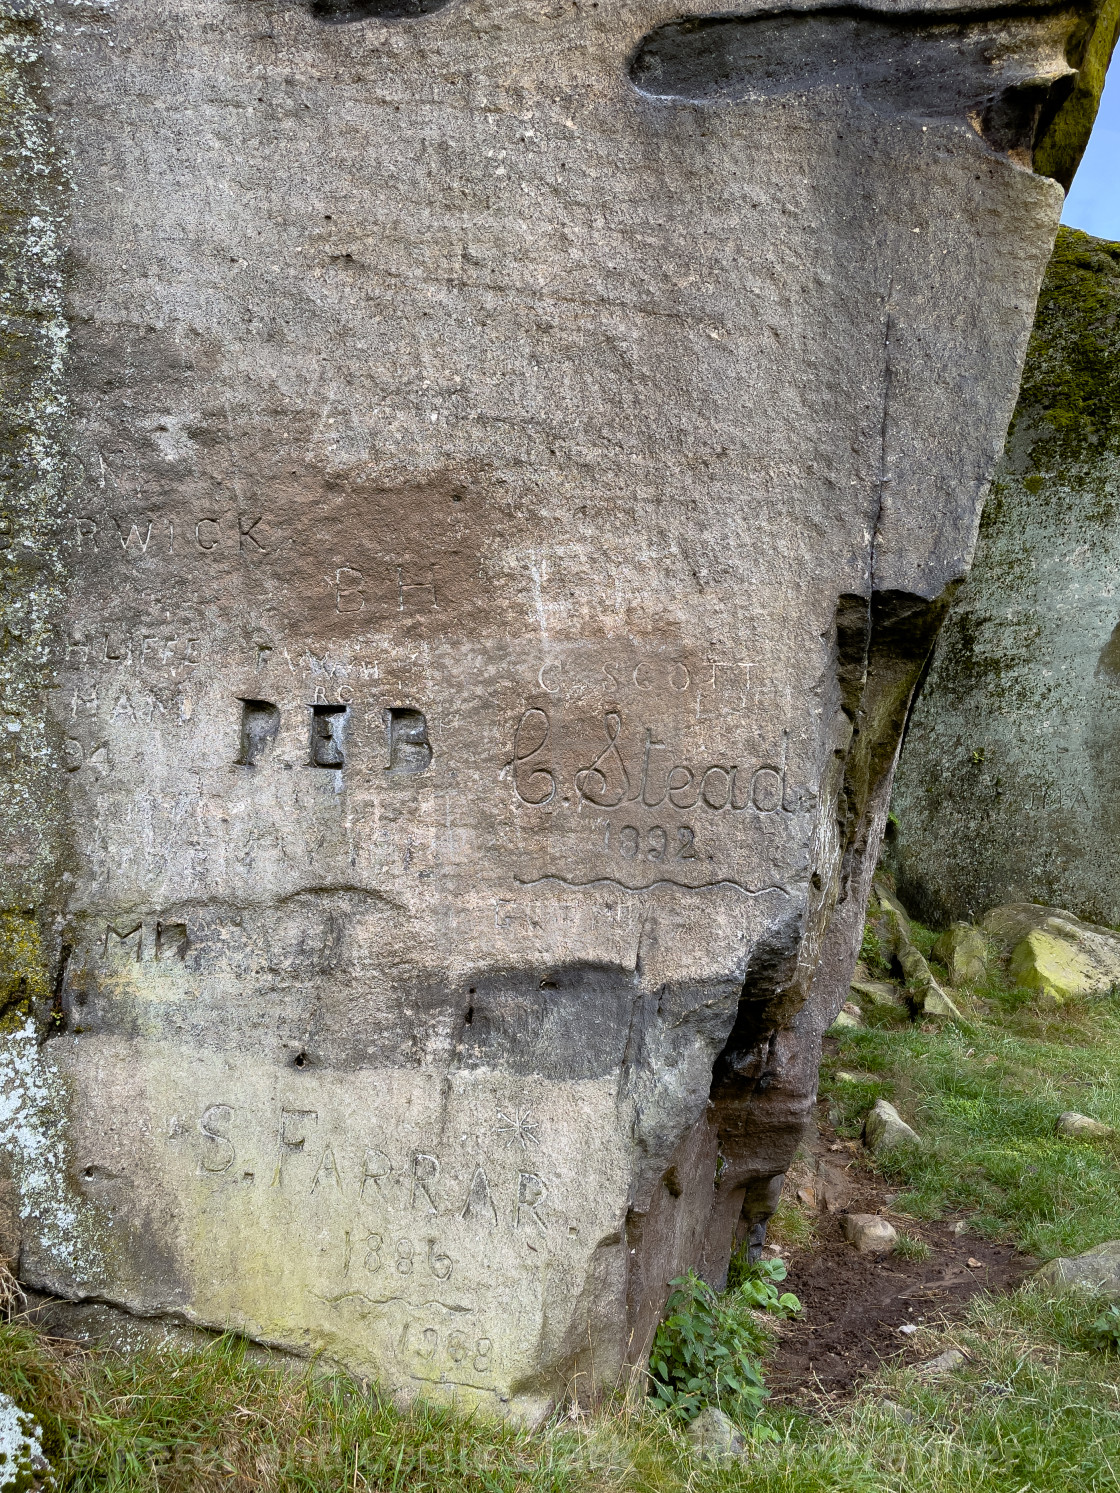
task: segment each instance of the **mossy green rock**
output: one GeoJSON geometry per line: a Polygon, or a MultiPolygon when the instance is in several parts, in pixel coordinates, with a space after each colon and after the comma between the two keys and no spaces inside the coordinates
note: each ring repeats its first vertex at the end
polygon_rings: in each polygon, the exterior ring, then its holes
{"type": "Polygon", "coordinates": [[[1120,935],[1107,928],[1087,923],[1065,910],[1026,903],[992,908],[982,922],[1000,953],[1009,954],[1008,972],[1021,987],[1042,993],[1060,1001],[1080,996],[1105,994],[1120,984],[1120,935]]]}
{"type": "Polygon", "coordinates": [[[954,601],[909,728],[894,787],[891,809],[899,828],[890,853],[900,896],[911,911],[932,927],[977,918],[988,906],[1036,899],[1099,923],[1120,925],[1120,601],[1115,590],[1120,551],[1120,246],[1063,228],[1044,282],[1018,404],[1000,469],[985,507],[973,569],[954,601]]]}
{"type": "Polygon", "coordinates": [[[954,986],[974,983],[984,978],[990,951],[989,941],[981,929],[967,923],[957,922],[942,934],[934,945],[932,952],[934,958],[944,965],[954,986]]]}
{"type": "Polygon", "coordinates": [[[1109,1241],[1098,1245],[1075,1257],[1060,1257],[1050,1261],[1036,1273],[1036,1280],[1058,1291],[1083,1290],[1112,1299],[1120,1298],[1120,1241],[1109,1241]]]}
{"type": "Polygon", "coordinates": [[[901,1007],[904,1003],[903,993],[899,986],[890,981],[853,981],[850,988],[853,996],[858,1003],[864,1003],[879,1007],[901,1007]]]}
{"type": "MultiPolygon", "coordinates": [[[[909,919],[902,905],[886,886],[876,883],[875,898],[869,907],[868,924],[875,934],[883,957],[899,970],[906,983],[905,997],[916,1014],[937,1018],[958,1019],[960,1013],[933,975],[928,963],[912,939],[909,919]]],[[[892,1002],[876,999],[874,1004],[887,1004],[892,1002]]]]}
{"type": "Polygon", "coordinates": [[[1009,964],[1009,972],[1020,986],[1047,994],[1060,1001],[1079,996],[1105,993],[1120,984],[1120,943],[1112,956],[1079,942],[1058,930],[1039,929],[1033,932],[1015,948],[1009,964]]]}

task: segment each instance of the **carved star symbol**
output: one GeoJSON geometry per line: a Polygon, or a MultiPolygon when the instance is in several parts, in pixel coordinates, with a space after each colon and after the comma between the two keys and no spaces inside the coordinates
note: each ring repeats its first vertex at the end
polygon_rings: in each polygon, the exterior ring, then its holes
{"type": "Polygon", "coordinates": [[[539,1146],[540,1140],[537,1128],[537,1123],[533,1118],[530,1110],[517,1110],[513,1116],[508,1115],[501,1111],[497,1112],[499,1122],[496,1128],[497,1133],[506,1139],[507,1148],[516,1144],[527,1150],[530,1144],[539,1146]]]}

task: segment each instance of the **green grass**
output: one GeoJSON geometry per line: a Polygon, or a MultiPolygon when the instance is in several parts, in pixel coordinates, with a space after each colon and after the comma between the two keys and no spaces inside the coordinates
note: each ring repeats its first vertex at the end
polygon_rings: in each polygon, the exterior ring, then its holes
{"type": "Polygon", "coordinates": [[[558,1493],[588,1485],[573,1479],[587,1470],[580,1437],[557,1432],[544,1440],[421,1404],[404,1414],[364,1383],[255,1361],[242,1342],[225,1337],[206,1350],[147,1350],[128,1357],[82,1351],[59,1353],[28,1329],[0,1327],[0,1388],[34,1413],[44,1428],[43,1444],[64,1489],[104,1493],[182,1493],[214,1489],[309,1490],[384,1489],[406,1493],[449,1488],[471,1493],[558,1493]]]}
{"type": "Polygon", "coordinates": [[[793,1248],[804,1248],[812,1244],[816,1233],[812,1216],[799,1206],[794,1197],[787,1190],[780,1199],[777,1208],[770,1220],[766,1236],[770,1243],[793,1248]]]}
{"type": "Polygon", "coordinates": [[[239,1346],[225,1339],[207,1351],[146,1353],[130,1361],[81,1352],[57,1356],[50,1345],[21,1330],[0,1328],[0,1386],[38,1409],[65,1493],[79,1489],[110,1493],[204,1493],[219,1489],[336,1493],[354,1489],[393,1493],[536,1493],[720,1493],[929,1493],[1112,1493],[1120,1483],[1120,1359],[1089,1346],[1100,1304],[1027,1291],[998,1302],[980,1298],[950,1336],[924,1327],[915,1340],[932,1355],[952,1341],[969,1355],[965,1368],[930,1383],[912,1369],[886,1370],[852,1405],[811,1416],[765,1409],[758,1424],[777,1439],[752,1439],[746,1465],[722,1471],[695,1462],[677,1422],[645,1404],[620,1404],[589,1417],[567,1417],[534,1434],[503,1430],[422,1407],[400,1414],[363,1384],[255,1365],[239,1346]]]}
{"type": "Polygon", "coordinates": [[[924,1262],[931,1258],[933,1252],[931,1246],[921,1238],[903,1231],[899,1231],[893,1253],[900,1258],[917,1262],[924,1262]]]}
{"type": "MultiPolygon", "coordinates": [[[[1009,1301],[977,1303],[951,1339],[970,1355],[965,1369],[929,1383],[911,1369],[885,1373],[852,1407],[811,1417],[770,1413],[768,1421],[782,1439],[755,1447],[744,1470],[720,1474],[700,1471],[646,1421],[636,1439],[635,1473],[627,1487],[664,1493],[725,1488],[761,1493],[950,1493],[1102,1493],[1120,1486],[1120,1363],[1085,1347],[1085,1333],[1096,1309],[1076,1300],[1055,1305],[1028,1292],[1009,1301]],[[898,1409],[914,1417],[903,1423],[898,1409]]],[[[925,1335],[931,1355],[944,1344],[930,1332],[925,1335]]]]}
{"type": "Polygon", "coordinates": [[[1114,1140],[1067,1140],[1054,1134],[1060,1112],[1073,1108],[1120,1128],[1120,1012],[1111,998],[1058,1007],[1009,988],[997,969],[982,988],[958,999],[966,1019],[961,1024],[915,1025],[890,1009],[869,1011],[867,1029],[845,1029],[837,1038],[837,1053],[822,1068],[822,1090],[840,1134],[857,1136],[868,1107],[880,1096],[891,1100],[925,1140],[922,1149],[882,1163],[884,1172],[903,1189],[895,1207],[920,1219],[966,1212],[976,1233],[1009,1240],[1040,1258],[1077,1252],[1106,1239],[1120,1238],[1120,1143],[1114,1140]],[[859,1069],[859,1082],[836,1082],[836,1071],[859,1069]]]}

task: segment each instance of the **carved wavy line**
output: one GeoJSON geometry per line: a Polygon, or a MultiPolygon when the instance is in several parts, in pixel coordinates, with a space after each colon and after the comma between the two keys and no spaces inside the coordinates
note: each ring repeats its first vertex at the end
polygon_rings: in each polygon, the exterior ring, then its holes
{"type": "Polygon", "coordinates": [[[357,1299],[363,1301],[370,1306],[382,1306],[392,1304],[399,1304],[412,1309],[412,1303],[402,1296],[393,1296],[386,1298],[372,1298],[362,1291],[354,1290],[330,1295],[320,1295],[318,1299],[327,1304],[335,1305],[348,1300],[357,1299]]]}
{"type": "Polygon", "coordinates": [[[467,1381],[455,1379],[444,1375],[426,1375],[412,1372],[407,1376],[419,1382],[440,1385],[446,1384],[469,1388],[485,1392],[493,1395],[497,1392],[492,1385],[481,1384],[476,1381],[467,1381]]]}
{"type": "Polygon", "coordinates": [[[372,1298],[362,1291],[354,1290],[325,1296],[321,1295],[319,1299],[327,1304],[335,1304],[356,1298],[371,1306],[382,1306],[392,1304],[400,1304],[411,1310],[419,1310],[436,1307],[451,1313],[470,1314],[474,1308],[457,1303],[448,1303],[434,1298],[419,1302],[413,1302],[402,1296],[391,1296],[387,1298],[372,1298]]]}
{"type": "Polygon", "coordinates": [[[547,882],[555,882],[572,888],[581,889],[600,884],[610,884],[629,891],[647,890],[660,886],[672,886],[687,890],[703,890],[721,887],[731,887],[745,895],[753,897],[776,891],[788,896],[789,890],[780,884],[754,889],[730,879],[723,879],[697,884],[683,882],[669,878],[661,878],[646,884],[633,886],[611,877],[599,877],[581,882],[553,875],[547,875],[530,880],[514,877],[515,881],[522,886],[532,886],[547,882]]]}

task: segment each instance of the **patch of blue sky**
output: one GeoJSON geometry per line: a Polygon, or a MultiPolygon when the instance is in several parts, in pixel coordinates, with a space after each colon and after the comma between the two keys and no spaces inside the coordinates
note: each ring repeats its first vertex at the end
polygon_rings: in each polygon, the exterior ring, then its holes
{"type": "Polygon", "coordinates": [[[1090,141],[1066,199],[1062,215],[1063,223],[1096,236],[1112,240],[1120,240],[1120,52],[1118,60],[1110,71],[1090,141]]]}

